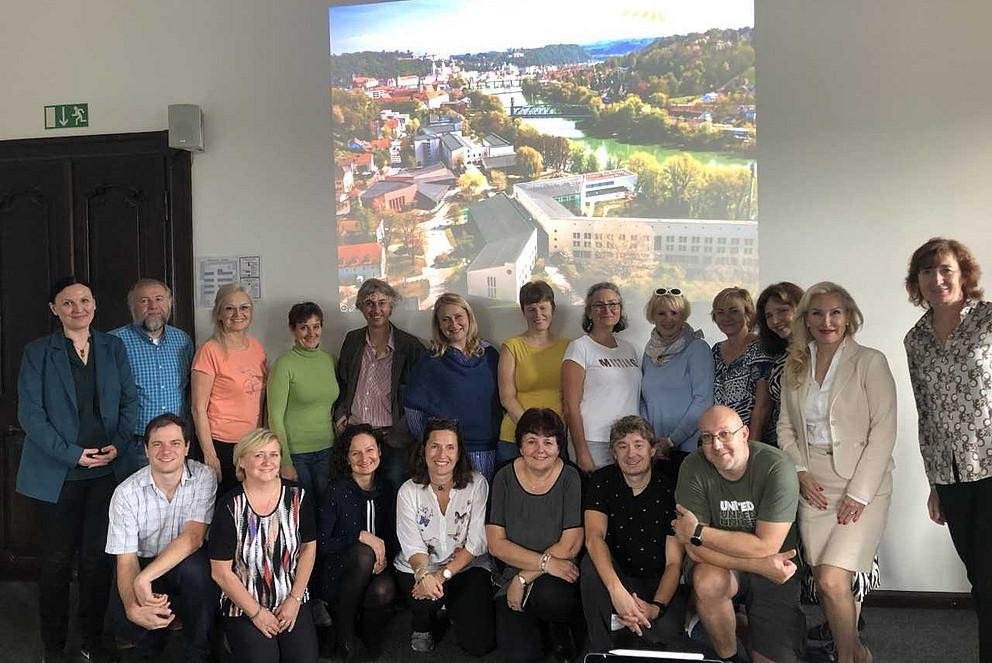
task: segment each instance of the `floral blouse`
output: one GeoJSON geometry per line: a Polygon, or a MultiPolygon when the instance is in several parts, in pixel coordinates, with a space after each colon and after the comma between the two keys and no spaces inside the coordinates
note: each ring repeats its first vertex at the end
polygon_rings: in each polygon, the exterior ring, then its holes
{"type": "Polygon", "coordinates": [[[960,323],[945,342],[938,341],[933,328],[933,310],[928,310],[907,334],[904,341],[918,413],[919,445],[930,484],[947,484],[976,481],[992,476],[992,302],[967,301],[962,309],[960,323]]]}

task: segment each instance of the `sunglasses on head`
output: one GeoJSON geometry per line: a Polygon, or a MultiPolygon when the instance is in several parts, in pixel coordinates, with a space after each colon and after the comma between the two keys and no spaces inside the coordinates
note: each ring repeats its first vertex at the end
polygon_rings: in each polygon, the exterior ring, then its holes
{"type": "Polygon", "coordinates": [[[659,288],[654,291],[655,295],[661,296],[666,295],[681,296],[683,293],[682,289],[678,288],[659,288]]]}

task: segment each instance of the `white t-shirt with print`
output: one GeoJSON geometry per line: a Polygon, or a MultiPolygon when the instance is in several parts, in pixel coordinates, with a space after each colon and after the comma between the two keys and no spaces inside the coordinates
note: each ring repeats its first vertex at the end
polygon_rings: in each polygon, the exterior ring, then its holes
{"type": "Polygon", "coordinates": [[[611,348],[599,344],[586,334],[570,343],[566,350],[563,361],[573,361],[586,371],[580,408],[586,440],[608,441],[610,428],[614,421],[624,416],[638,414],[641,377],[640,354],[630,342],[616,337],[617,347],[611,348]]]}

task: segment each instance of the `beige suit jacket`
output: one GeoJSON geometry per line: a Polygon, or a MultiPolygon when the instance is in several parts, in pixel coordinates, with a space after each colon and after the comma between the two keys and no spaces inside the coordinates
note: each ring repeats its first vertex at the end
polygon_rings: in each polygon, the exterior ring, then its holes
{"type": "MultiPolygon", "coordinates": [[[[896,438],[896,392],[894,380],[884,355],[876,349],[861,346],[849,337],[839,360],[829,398],[829,420],[833,449],[832,461],[834,472],[848,480],[847,495],[871,501],[876,496],[890,493],[892,488],[891,472],[894,467],[892,456],[896,438]]],[[[807,443],[804,404],[813,379],[808,374],[799,389],[792,386],[788,377],[784,375],[782,381],[782,406],[777,430],[780,448],[799,466],[808,467],[809,451],[807,443]]]]}

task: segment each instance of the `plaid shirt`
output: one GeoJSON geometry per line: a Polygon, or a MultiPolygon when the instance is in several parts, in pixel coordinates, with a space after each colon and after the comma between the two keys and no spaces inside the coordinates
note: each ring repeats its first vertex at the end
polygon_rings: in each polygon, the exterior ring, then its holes
{"type": "Polygon", "coordinates": [[[208,524],[212,521],[217,485],[216,477],[210,467],[188,459],[180,483],[170,502],[154,482],[149,465],[138,470],[116,488],[110,503],[109,522],[105,552],[109,554],[135,553],[142,558],[154,558],[181,534],[186,523],[192,521],[208,524]]]}
{"type": "Polygon", "coordinates": [[[139,396],[139,411],[134,435],[143,436],[146,425],[156,416],[168,412],[188,419],[187,393],[189,388],[190,370],[194,349],[190,337],[183,330],[167,325],[157,344],[143,331],[131,323],[109,332],[121,339],[125,346],[139,396]]]}

